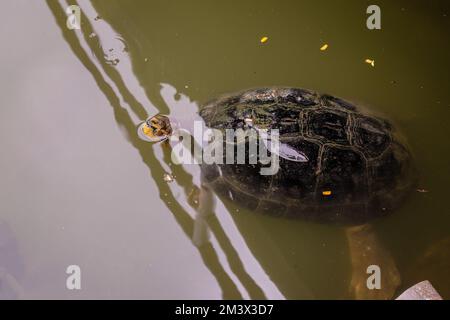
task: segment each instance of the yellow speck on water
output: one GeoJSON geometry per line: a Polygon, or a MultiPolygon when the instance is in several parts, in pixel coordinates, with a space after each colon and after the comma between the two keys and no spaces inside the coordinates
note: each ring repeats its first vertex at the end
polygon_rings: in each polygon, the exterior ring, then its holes
{"type": "Polygon", "coordinates": [[[372,59],[366,59],[365,61],[366,63],[371,65],[373,68],[375,65],[375,61],[372,59]]]}
{"type": "Polygon", "coordinates": [[[324,191],[321,193],[325,196],[329,196],[333,193],[331,191],[327,190],[328,191],[324,191]]]}
{"type": "Polygon", "coordinates": [[[320,49],[322,51],[323,51],[327,50],[328,46],[328,44],[324,44],[320,49]]]}
{"type": "Polygon", "coordinates": [[[266,36],[265,36],[261,38],[260,41],[262,43],[266,43],[267,42],[269,38],[266,36]]]}

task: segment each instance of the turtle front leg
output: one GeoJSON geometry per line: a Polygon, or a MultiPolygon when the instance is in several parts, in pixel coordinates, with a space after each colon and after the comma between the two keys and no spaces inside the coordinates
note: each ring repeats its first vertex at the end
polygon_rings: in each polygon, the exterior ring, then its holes
{"type": "Polygon", "coordinates": [[[346,229],[346,234],[348,241],[349,250],[351,261],[352,272],[350,286],[350,294],[356,299],[361,300],[370,299],[383,300],[392,299],[401,282],[399,273],[394,260],[388,251],[380,244],[374,231],[371,225],[366,224],[361,226],[351,227],[346,229]],[[370,288],[371,277],[372,273],[368,271],[369,266],[379,267],[380,275],[380,288],[370,288]]]}
{"type": "Polygon", "coordinates": [[[195,190],[192,195],[194,199],[192,199],[195,205],[197,213],[194,224],[193,239],[193,244],[199,247],[209,241],[210,233],[207,220],[210,215],[214,214],[215,203],[214,200],[214,196],[212,192],[208,187],[203,184],[199,188],[195,190]]]}

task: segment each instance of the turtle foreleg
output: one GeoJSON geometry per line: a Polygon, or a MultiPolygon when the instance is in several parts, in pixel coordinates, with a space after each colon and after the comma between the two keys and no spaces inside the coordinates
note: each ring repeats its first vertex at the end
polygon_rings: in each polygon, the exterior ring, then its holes
{"type": "Polygon", "coordinates": [[[356,299],[392,299],[397,289],[400,285],[400,276],[393,258],[387,250],[380,244],[372,226],[368,224],[359,226],[346,228],[346,233],[351,261],[351,271],[350,294],[356,299]],[[379,276],[379,279],[374,278],[379,276]],[[379,285],[376,284],[377,280],[379,285]]]}
{"type": "Polygon", "coordinates": [[[210,232],[207,219],[211,214],[214,214],[215,203],[214,200],[214,196],[211,190],[207,187],[202,184],[198,191],[198,203],[197,212],[194,224],[193,243],[198,247],[208,242],[210,236],[210,232]]]}

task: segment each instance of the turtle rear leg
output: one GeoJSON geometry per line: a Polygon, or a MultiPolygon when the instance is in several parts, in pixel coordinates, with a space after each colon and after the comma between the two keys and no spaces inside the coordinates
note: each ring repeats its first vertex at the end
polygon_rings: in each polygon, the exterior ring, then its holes
{"type": "Polygon", "coordinates": [[[350,295],[356,299],[374,299],[381,300],[392,299],[401,282],[399,273],[393,258],[387,250],[380,244],[376,235],[371,225],[366,224],[359,226],[346,228],[346,233],[351,261],[352,272],[350,286],[350,295]],[[379,267],[380,275],[380,288],[369,289],[368,280],[372,273],[368,272],[368,266],[375,266],[379,267]]]}

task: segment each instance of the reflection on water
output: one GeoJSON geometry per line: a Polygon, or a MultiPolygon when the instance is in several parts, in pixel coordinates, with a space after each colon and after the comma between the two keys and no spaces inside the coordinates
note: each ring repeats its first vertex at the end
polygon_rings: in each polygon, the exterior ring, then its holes
{"type": "MultiPolygon", "coordinates": [[[[207,287],[211,297],[234,298],[352,298],[349,287],[355,262],[349,248],[344,230],[336,227],[262,216],[244,210],[234,203],[221,200],[208,190],[202,190],[199,167],[172,165],[169,143],[149,144],[138,138],[135,127],[150,115],[160,113],[189,118],[199,108],[199,104],[223,93],[259,86],[280,85],[312,88],[373,106],[399,123],[409,138],[422,174],[421,183],[429,192],[416,194],[397,214],[373,224],[378,237],[394,258],[402,277],[402,288],[411,287],[418,273],[411,267],[427,247],[448,235],[449,218],[443,189],[450,178],[447,159],[450,154],[445,139],[449,132],[441,119],[449,115],[448,74],[442,70],[448,70],[448,44],[441,41],[446,35],[442,28],[449,23],[442,15],[447,7],[439,2],[428,6],[414,2],[380,3],[385,31],[369,34],[362,23],[366,5],[351,0],[344,5],[328,1],[293,2],[251,1],[239,4],[200,1],[195,3],[158,1],[78,1],[83,11],[81,32],[66,30],[65,2],[47,1],[47,5],[58,26],[65,42],[82,69],[94,79],[98,90],[107,100],[113,113],[105,114],[105,123],[115,121],[129,144],[125,152],[138,154],[143,165],[141,175],[150,178],[156,187],[143,195],[140,204],[146,215],[156,216],[171,215],[174,223],[162,230],[148,223],[144,226],[147,233],[169,238],[163,243],[148,243],[149,248],[161,248],[160,272],[148,274],[149,279],[164,277],[167,287],[176,288],[175,273],[194,265],[199,258],[218,288],[208,282],[174,290],[165,296],[181,298],[197,297],[202,287],[207,287]],[[172,236],[183,233],[191,254],[169,250],[172,236]],[[363,61],[369,55],[377,58],[376,68],[369,68],[363,61]],[[324,42],[331,43],[325,55],[318,50],[324,42]],[[262,35],[269,35],[269,41],[261,47],[259,40],[262,35]],[[183,265],[172,266],[177,256],[183,256],[183,265]],[[169,184],[163,178],[167,172],[175,178],[169,184]],[[416,26],[417,17],[427,22],[416,26]],[[404,26],[393,22],[402,21],[404,26]]],[[[1,279],[16,279],[17,287],[24,277],[17,248],[16,258],[8,255],[4,263],[0,260],[1,279]]],[[[140,262],[120,258],[106,273],[113,279],[117,270],[131,265],[140,268],[140,262]]],[[[121,280],[123,289],[116,297],[132,297],[133,284],[147,280],[130,278],[121,280]]],[[[56,256],[43,255],[42,261],[31,265],[30,275],[56,256]]],[[[125,207],[132,207],[129,194],[123,190],[122,201],[125,207]]],[[[90,294],[88,285],[83,297],[108,297],[108,293],[90,294]]],[[[132,232],[123,234],[121,241],[126,249],[132,232]]],[[[124,167],[133,167],[138,157],[123,162],[124,167]]],[[[91,267],[97,263],[93,252],[86,261],[91,267]]],[[[110,129],[106,124],[98,124],[99,135],[110,129]]],[[[73,230],[76,239],[90,231],[73,230]]],[[[447,283],[448,275],[444,272],[436,281],[447,283]]],[[[106,216],[92,214],[91,223],[106,216]]],[[[95,241],[107,243],[112,238],[100,238],[95,241]]],[[[3,234],[12,233],[0,229],[0,246],[3,234]]],[[[35,289],[33,281],[29,280],[27,287],[35,289]]],[[[6,297],[17,297],[16,289],[6,297]]],[[[110,213],[121,212],[110,206],[110,213]]],[[[151,292],[154,298],[161,296],[158,292],[151,292]]],[[[91,103],[90,108],[104,108],[91,103]]],[[[13,220],[17,226],[24,222],[13,220]]],[[[133,226],[144,224],[138,221],[133,226]]]]}
{"type": "Polygon", "coordinates": [[[20,282],[24,274],[24,268],[23,261],[20,255],[17,243],[11,228],[5,222],[0,220],[0,300],[5,299],[17,299],[23,297],[23,291],[21,287],[20,282]]]}
{"type": "MultiPolygon", "coordinates": [[[[173,196],[173,192],[161,178],[164,171],[162,164],[170,165],[170,151],[167,144],[162,144],[162,159],[157,159],[151,150],[149,145],[141,141],[136,134],[136,122],[133,122],[128,112],[118,103],[119,99],[104,79],[100,72],[84,51],[77,38],[70,34],[65,37],[70,44],[72,49],[78,57],[93,74],[99,87],[109,99],[114,110],[117,123],[126,130],[130,142],[140,153],[144,162],[149,168],[151,173],[158,185],[161,199],[173,214],[187,236],[191,238],[195,237],[196,229],[202,228],[201,224],[207,222],[193,219],[173,196]]],[[[265,298],[263,291],[247,273],[243,266],[237,253],[217,219],[212,215],[212,221],[208,222],[208,226],[212,231],[219,245],[225,253],[228,262],[232,271],[251,298],[265,298]]],[[[242,296],[236,285],[229,275],[222,267],[214,248],[208,240],[195,241],[204,263],[216,278],[222,290],[223,298],[238,298],[242,296]]],[[[195,189],[193,176],[176,165],[171,173],[176,177],[176,181],[184,184],[179,186],[183,189],[187,200],[195,189]]],[[[133,97],[115,69],[109,69],[106,61],[102,66],[106,75],[117,87],[120,93],[128,97],[133,97]]],[[[186,96],[176,101],[174,99],[174,89],[167,85],[163,85],[161,93],[166,102],[176,102],[174,106],[179,108],[185,106],[186,96]]],[[[125,101],[136,114],[145,114],[144,108],[135,100],[130,98],[125,101]]],[[[90,47],[98,59],[102,61],[103,48],[94,44],[90,47]]],[[[54,11],[56,17],[61,16],[58,6],[54,6],[50,3],[49,5],[54,11]]],[[[88,24],[86,28],[91,35],[93,31],[88,24]]],[[[195,171],[197,179],[200,175],[195,171]]]]}

